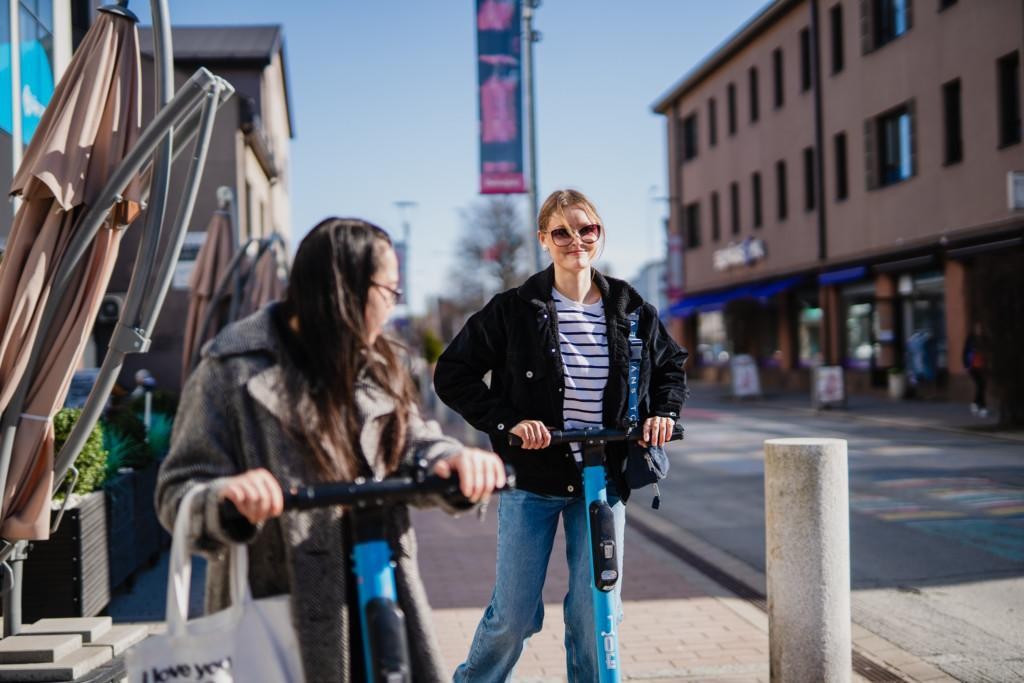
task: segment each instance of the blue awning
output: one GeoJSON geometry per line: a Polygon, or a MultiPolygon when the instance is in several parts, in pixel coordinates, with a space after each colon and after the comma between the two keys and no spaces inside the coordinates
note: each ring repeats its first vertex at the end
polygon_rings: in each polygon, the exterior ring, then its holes
{"type": "Polygon", "coordinates": [[[668,317],[687,317],[693,313],[720,310],[730,301],[749,298],[756,299],[765,302],[777,294],[787,290],[800,283],[804,279],[801,275],[770,282],[750,285],[743,285],[730,289],[712,293],[687,296],[671,305],[668,310],[668,317]]]}
{"type": "Polygon", "coordinates": [[[861,279],[867,275],[867,269],[865,266],[857,266],[848,268],[826,272],[818,275],[818,281],[819,285],[834,285],[861,279]]]}

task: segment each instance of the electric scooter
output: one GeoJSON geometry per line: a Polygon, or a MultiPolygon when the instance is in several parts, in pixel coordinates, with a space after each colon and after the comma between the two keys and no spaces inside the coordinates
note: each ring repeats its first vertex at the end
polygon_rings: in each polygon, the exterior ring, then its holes
{"type": "MultiPolygon", "coordinates": [[[[642,432],[638,427],[627,431],[607,429],[549,430],[552,445],[578,442],[582,445],[584,497],[587,508],[587,524],[591,550],[591,586],[600,683],[619,683],[621,679],[618,627],[613,591],[619,580],[618,559],[620,551],[616,544],[613,512],[607,500],[607,481],[605,469],[605,445],[611,441],[633,441],[642,439],[642,432]]],[[[522,439],[510,433],[508,442],[513,446],[522,446],[522,439]]],[[[670,440],[682,439],[682,428],[676,424],[670,440]]]]}
{"type": "MultiPolygon", "coordinates": [[[[361,629],[365,670],[368,683],[410,683],[413,679],[404,616],[399,606],[394,572],[393,551],[386,535],[388,510],[391,506],[431,497],[440,497],[457,506],[467,502],[460,492],[457,473],[446,479],[430,474],[418,473],[414,476],[392,477],[378,481],[357,480],[352,482],[338,482],[292,487],[284,492],[284,510],[308,509],[338,505],[350,507],[354,544],[352,554],[353,563],[352,572],[357,583],[358,601],[358,621],[361,629]]],[[[220,503],[221,519],[228,524],[242,515],[229,500],[220,503]]],[[[496,492],[509,490],[515,486],[514,472],[506,464],[506,486],[496,492]]]]}

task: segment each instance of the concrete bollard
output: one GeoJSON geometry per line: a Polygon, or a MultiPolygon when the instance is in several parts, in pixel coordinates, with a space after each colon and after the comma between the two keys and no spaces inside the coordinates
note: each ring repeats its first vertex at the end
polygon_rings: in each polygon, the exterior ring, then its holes
{"type": "Polygon", "coordinates": [[[847,442],[839,439],[786,438],[765,440],[766,566],[770,648],[770,680],[774,683],[847,683],[852,679],[847,442]]]}

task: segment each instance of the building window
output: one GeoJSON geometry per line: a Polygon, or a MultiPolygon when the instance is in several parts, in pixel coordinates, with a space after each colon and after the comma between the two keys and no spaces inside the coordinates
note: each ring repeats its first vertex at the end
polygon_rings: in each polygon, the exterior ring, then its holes
{"type": "Polygon", "coordinates": [[[832,74],[839,74],[844,68],[843,16],[841,4],[837,4],[830,9],[831,41],[831,48],[832,74]]]}
{"type": "Polygon", "coordinates": [[[761,177],[760,173],[756,172],[752,174],[752,188],[753,210],[753,222],[754,228],[758,228],[762,227],[762,213],[761,190],[761,177]]]}
{"type": "Polygon", "coordinates": [[[729,83],[727,90],[727,107],[728,129],[730,136],[735,134],[737,129],[736,108],[736,93],[735,84],[729,83]]]}
{"type": "Polygon", "coordinates": [[[750,119],[752,123],[757,122],[759,118],[759,95],[758,72],[756,67],[751,67],[748,72],[749,82],[750,112],[750,119]]]}
{"type": "Polygon", "coordinates": [[[720,241],[720,217],[719,196],[718,192],[712,192],[711,197],[711,220],[712,240],[716,242],[720,241]]]}
{"type": "Polygon", "coordinates": [[[714,147],[717,143],[717,107],[715,98],[711,98],[708,102],[708,112],[709,146],[714,147]]]}
{"type": "Polygon", "coordinates": [[[683,121],[683,135],[682,139],[683,149],[683,158],[684,162],[694,159],[697,155],[697,121],[696,112],[686,117],[683,121]]]}
{"type": "Polygon", "coordinates": [[[687,238],[687,248],[692,249],[699,247],[701,242],[699,215],[699,203],[695,202],[685,206],[684,215],[685,227],[687,238]]]}
{"type": "Polygon", "coordinates": [[[878,180],[880,186],[890,185],[910,178],[913,174],[913,124],[911,112],[907,105],[877,117],[879,173],[878,180]]]}
{"type": "Polygon", "coordinates": [[[897,38],[907,32],[910,27],[911,12],[910,7],[911,0],[872,0],[873,18],[873,30],[874,34],[873,47],[877,48],[897,38]]]}
{"type": "Polygon", "coordinates": [[[787,169],[785,160],[778,160],[775,165],[776,173],[777,201],[777,217],[780,222],[785,220],[788,216],[788,206],[787,169]]]}
{"type": "Polygon", "coordinates": [[[739,186],[737,182],[731,182],[730,187],[731,229],[732,235],[738,235],[740,232],[740,209],[739,186]]]}
{"type": "Polygon", "coordinates": [[[1020,71],[1020,63],[1019,52],[1016,51],[999,59],[997,63],[999,96],[999,132],[1000,148],[1022,142],[1022,133],[1020,71]]]}
{"type": "Polygon", "coordinates": [[[781,48],[777,48],[773,52],[774,100],[774,105],[776,109],[781,108],[784,103],[784,83],[783,54],[781,48]]]}
{"type": "Polygon", "coordinates": [[[800,30],[799,39],[800,43],[801,75],[801,90],[805,92],[811,89],[811,60],[810,37],[809,29],[805,28],[800,30]]]}
{"type": "Polygon", "coordinates": [[[813,147],[808,147],[803,150],[803,160],[805,187],[805,210],[809,211],[813,211],[816,206],[814,170],[814,152],[813,147]]]}
{"type": "Polygon", "coordinates": [[[847,137],[845,132],[834,135],[834,143],[836,183],[836,199],[840,201],[847,199],[848,195],[847,151],[847,137]]]}
{"type": "MultiPolygon", "coordinates": [[[[22,143],[28,144],[40,122],[45,107],[49,104],[54,88],[54,33],[53,2],[36,0],[21,0],[18,5],[18,28],[20,33],[21,115],[22,143]]],[[[10,88],[11,68],[9,64],[9,50],[5,46],[6,78],[7,101],[10,108],[10,88]]],[[[8,132],[13,129],[12,112],[8,111],[0,119],[0,128],[8,132]]],[[[2,12],[7,13],[7,2],[2,12]]]]}
{"type": "Polygon", "coordinates": [[[944,163],[948,165],[962,161],[963,154],[961,106],[961,84],[958,78],[943,85],[942,91],[944,118],[944,163]]]}
{"type": "Polygon", "coordinates": [[[940,12],[956,4],[957,0],[939,0],[939,10],[940,12]]]}

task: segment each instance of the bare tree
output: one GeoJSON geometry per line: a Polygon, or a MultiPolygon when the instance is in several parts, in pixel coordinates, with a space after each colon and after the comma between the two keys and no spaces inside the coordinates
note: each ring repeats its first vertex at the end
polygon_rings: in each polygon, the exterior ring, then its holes
{"type": "Polygon", "coordinates": [[[458,286],[457,298],[462,301],[482,302],[495,293],[520,285],[527,273],[526,238],[520,213],[515,202],[507,196],[497,196],[481,201],[475,202],[460,212],[463,225],[456,266],[452,275],[458,286]]]}

